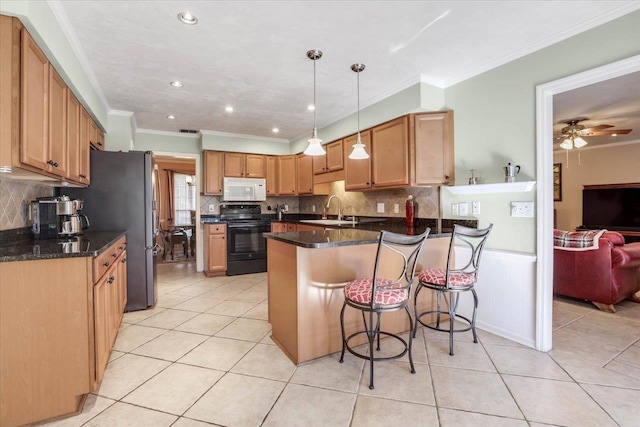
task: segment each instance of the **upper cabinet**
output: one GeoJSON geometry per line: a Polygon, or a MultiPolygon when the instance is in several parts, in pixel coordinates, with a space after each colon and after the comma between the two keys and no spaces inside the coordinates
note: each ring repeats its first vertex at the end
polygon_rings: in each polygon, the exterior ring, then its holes
{"type": "Polygon", "coordinates": [[[0,15],[0,109],[0,165],[11,171],[4,177],[18,179],[26,179],[57,185],[85,186],[89,184],[89,144],[94,140],[97,147],[104,146],[103,134],[87,113],[87,129],[84,128],[80,102],[17,18],[0,15]],[[95,136],[91,135],[91,126],[95,129],[95,136]]]}
{"type": "Polygon", "coordinates": [[[223,173],[223,166],[225,153],[216,151],[210,151],[206,150],[204,153],[204,168],[205,172],[204,195],[222,195],[223,173]]]}
{"type": "Polygon", "coordinates": [[[298,195],[313,194],[313,185],[314,181],[312,161],[313,157],[302,154],[298,154],[296,160],[296,190],[298,195]]]}
{"type": "Polygon", "coordinates": [[[296,155],[286,155],[284,156],[278,156],[277,160],[278,188],[278,194],[282,196],[287,195],[296,195],[296,155]]]}
{"type": "Polygon", "coordinates": [[[266,157],[263,155],[227,152],[224,155],[224,177],[266,178],[266,157]]]}
{"type": "Polygon", "coordinates": [[[266,156],[266,169],[267,171],[266,178],[267,196],[273,196],[278,195],[278,184],[277,161],[277,156],[266,156]]]}
{"type": "Polygon", "coordinates": [[[372,188],[400,187],[409,185],[409,120],[408,116],[403,116],[375,127],[371,129],[371,151],[372,175],[372,188]]]}
{"type": "Polygon", "coordinates": [[[327,154],[320,156],[313,156],[313,171],[314,175],[337,171],[342,170],[344,166],[343,147],[343,140],[339,140],[331,143],[324,146],[327,154]]]}
{"type": "Polygon", "coordinates": [[[454,183],[453,111],[444,112],[416,114],[412,117],[414,121],[415,155],[414,163],[415,167],[415,185],[436,185],[454,183]]]}
{"type": "MultiPolygon", "coordinates": [[[[353,149],[352,146],[356,143],[357,135],[353,135],[344,139],[345,178],[345,190],[349,191],[356,190],[362,190],[371,189],[371,156],[367,159],[351,159],[348,157],[353,149]]],[[[361,131],[361,141],[365,146],[365,150],[371,154],[371,130],[361,131]]]]}

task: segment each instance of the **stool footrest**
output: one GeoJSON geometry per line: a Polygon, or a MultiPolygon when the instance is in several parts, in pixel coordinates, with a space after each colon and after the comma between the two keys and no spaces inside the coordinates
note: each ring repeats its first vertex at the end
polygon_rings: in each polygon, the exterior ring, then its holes
{"type": "MultiPolygon", "coordinates": [[[[431,314],[435,314],[451,316],[448,311],[443,311],[433,310],[422,313],[416,318],[416,322],[417,322],[426,327],[433,330],[450,333],[450,329],[437,326],[428,325],[421,320],[422,317],[431,314]]],[[[454,314],[456,319],[460,319],[464,321],[469,324],[469,326],[461,329],[454,329],[453,332],[464,332],[468,331],[472,329],[472,321],[466,317],[458,314],[454,314]]],[[[448,319],[445,321],[448,322],[448,319]]]]}
{"type": "MultiPolygon", "coordinates": [[[[373,357],[373,362],[378,361],[393,360],[398,359],[404,356],[408,351],[408,343],[404,339],[399,336],[395,334],[382,331],[377,332],[382,335],[395,338],[403,344],[404,348],[401,352],[397,354],[392,356],[380,357],[373,357]]],[[[364,334],[368,334],[368,331],[360,331],[352,334],[346,338],[345,348],[352,354],[355,356],[365,360],[372,360],[369,356],[359,353],[352,349],[349,345],[349,341],[353,338],[360,335],[364,334]]],[[[368,343],[366,343],[362,344],[368,346],[368,343]]]]}

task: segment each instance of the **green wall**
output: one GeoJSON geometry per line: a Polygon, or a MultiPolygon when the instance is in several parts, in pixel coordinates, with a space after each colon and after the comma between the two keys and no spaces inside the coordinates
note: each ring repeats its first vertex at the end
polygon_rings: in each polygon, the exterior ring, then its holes
{"type": "Polygon", "coordinates": [[[244,152],[260,154],[283,155],[290,154],[290,145],[288,141],[284,139],[272,138],[264,138],[227,134],[220,132],[210,132],[204,131],[202,135],[202,150],[212,150],[236,152],[244,152]]]}
{"type": "MultiPolygon", "coordinates": [[[[640,11],[630,14],[526,56],[445,89],[445,106],[455,111],[454,127],[455,145],[456,185],[466,185],[470,168],[477,169],[482,183],[503,182],[505,177],[502,168],[509,162],[520,165],[522,169],[518,178],[522,181],[536,179],[536,100],[535,96],[536,86],[640,54],[640,11]]],[[[455,196],[444,190],[442,194],[443,217],[450,217],[450,203],[458,201],[482,200],[480,219],[480,226],[486,226],[492,221],[495,225],[487,246],[499,249],[535,253],[536,225],[535,218],[510,218],[509,213],[509,201],[535,201],[535,190],[527,193],[510,193],[487,196],[455,196]]]]}
{"type": "Polygon", "coordinates": [[[152,133],[140,132],[136,132],[134,142],[134,150],[139,151],[154,151],[168,153],[180,153],[199,154],[201,151],[200,144],[200,136],[188,135],[183,136],[178,134],[154,132],[152,133]]]}
{"type": "Polygon", "coordinates": [[[134,130],[131,121],[131,114],[125,113],[115,113],[112,111],[108,116],[108,121],[107,132],[105,135],[105,149],[109,151],[129,151],[132,147],[134,143],[134,130]]]}

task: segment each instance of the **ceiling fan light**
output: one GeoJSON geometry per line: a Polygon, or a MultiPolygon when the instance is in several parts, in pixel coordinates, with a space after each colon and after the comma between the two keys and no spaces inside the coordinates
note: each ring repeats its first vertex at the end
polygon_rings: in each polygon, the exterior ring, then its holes
{"type": "Polygon", "coordinates": [[[575,147],[577,148],[581,148],[587,145],[588,144],[585,140],[580,137],[576,137],[573,142],[575,147]]]}
{"type": "Polygon", "coordinates": [[[572,139],[566,138],[560,145],[560,147],[564,149],[569,150],[573,148],[573,144],[571,140],[572,139]]]}

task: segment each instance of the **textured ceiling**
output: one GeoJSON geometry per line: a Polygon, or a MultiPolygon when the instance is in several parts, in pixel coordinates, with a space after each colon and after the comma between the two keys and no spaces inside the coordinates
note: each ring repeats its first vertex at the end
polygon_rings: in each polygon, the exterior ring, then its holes
{"type": "Polygon", "coordinates": [[[110,109],[134,112],[138,128],[173,131],[185,128],[289,139],[301,138],[311,131],[313,116],[306,108],[313,100],[313,63],[304,55],[308,49],[321,49],[325,54],[317,63],[317,123],[321,127],[356,111],[356,76],[350,69],[351,63],[364,62],[367,68],[361,75],[361,105],[367,105],[421,80],[444,87],[639,8],[638,2],[619,1],[254,1],[103,1],[49,0],[61,19],[67,21],[110,109]],[[177,20],[177,14],[186,10],[197,16],[199,23],[193,27],[177,20]],[[171,80],[183,81],[185,86],[179,90],[168,85],[171,80]],[[231,114],[224,111],[228,104],[236,110],[231,114]],[[270,131],[274,126],[281,130],[276,136],[270,131]],[[169,114],[175,115],[177,120],[167,120],[169,114]]]}

